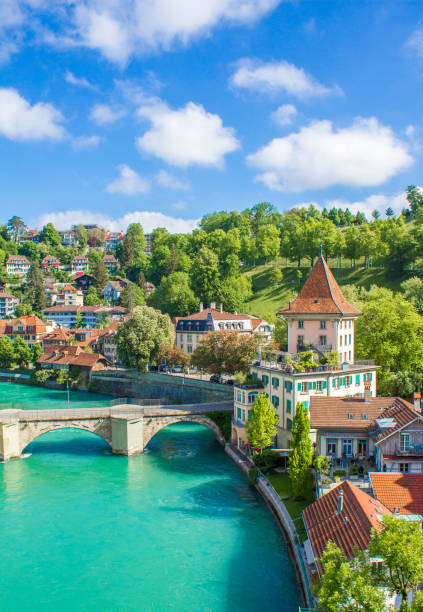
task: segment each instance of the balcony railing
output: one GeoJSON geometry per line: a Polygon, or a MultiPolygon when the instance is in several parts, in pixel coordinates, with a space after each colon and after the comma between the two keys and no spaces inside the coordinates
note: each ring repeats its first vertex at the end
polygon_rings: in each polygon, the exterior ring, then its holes
{"type": "Polygon", "coordinates": [[[400,456],[423,456],[423,444],[420,444],[416,446],[411,446],[411,445],[407,448],[401,448],[401,447],[397,445],[396,450],[396,454],[400,456]]]}

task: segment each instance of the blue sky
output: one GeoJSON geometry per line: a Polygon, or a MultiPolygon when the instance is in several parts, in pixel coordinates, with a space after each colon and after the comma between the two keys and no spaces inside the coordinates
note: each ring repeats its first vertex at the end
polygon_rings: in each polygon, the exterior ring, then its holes
{"type": "Polygon", "coordinates": [[[241,210],[263,200],[272,202],[280,211],[305,203],[341,206],[370,213],[375,207],[383,211],[390,205],[399,211],[405,203],[404,190],[408,184],[421,184],[423,123],[423,3],[408,1],[211,0],[0,0],[0,135],[1,221],[19,213],[33,227],[51,220],[61,229],[80,221],[103,223],[113,229],[125,229],[129,222],[140,221],[149,232],[154,226],[165,226],[172,231],[189,231],[203,214],[219,210],[241,210]]]}

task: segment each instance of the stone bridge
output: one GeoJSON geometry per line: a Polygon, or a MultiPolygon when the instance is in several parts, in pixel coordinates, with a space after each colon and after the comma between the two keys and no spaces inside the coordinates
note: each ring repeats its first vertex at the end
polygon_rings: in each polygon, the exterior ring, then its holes
{"type": "Polygon", "coordinates": [[[150,440],[155,434],[168,425],[180,422],[191,422],[203,425],[212,430],[220,443],[225,444],[224,436],[215,422],[208,417],[206,412],[216,410],[233,411],[233,402],[220,402],[211,404],[159,407],[155,408],[125,404],[110,408],[47,410],[0,410],[0,461],[20,456],[24,450],[33,440],[47,432],[68,428],[79,429],[93,433],[101,437],[111,446],[113,453],[129,456],[142,453],[150,440]]]}

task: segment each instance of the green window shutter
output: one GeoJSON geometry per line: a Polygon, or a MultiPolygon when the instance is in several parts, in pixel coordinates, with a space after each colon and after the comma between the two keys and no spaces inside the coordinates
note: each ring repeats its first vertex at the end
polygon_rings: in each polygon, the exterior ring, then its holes
{"type": "Polygon", "coordinates": [[[279,387],[279,378],[276,378],[276,387],[279,387]]]}
{"type": "Polygon", "coordinates": [[[308,390],[312,390],[313,386],[313,384],[314,383],[310,382],[308,384],[308,390]]]}
{"type": "Polygon", "coordinates": [[[238,418],[240,421],[242,417],[242,413],[241,408],[238,408],[238,418]]]}
{"type": "Polygon", "coordinates": [[[291,413],[291,400],[287,400],[286,406],[287,408],[287,412],[290,413],[291,413]]]}
{"type": "Polygon", "coordinates": [[[286,391],[287,388],[287,381],[284,381],[284,387],[286,391]]]}
{"type": "Polygon", "coordinates": [[[370,381],[372,381],[372,373],[370,373],[370,381]]]}
{"type": "Polygon", "coordinates": [[[356,376],[356,383],[357,385],[360,384],[360,376],[358,373],[356,376]]]}
{"type": "Polygon", "coordinates": [[[301,383],[298,383],[298,391],[301,391],[301,383]]]}
{"type": "Polygon", "coordinates": [[[252,375],[254,380],[258,379],[257,378],[257,373],[255,372],[254,371],[252,375]]]}
{"type": "Polygon", "coordinates": [[[332,386],[335,387],[336,385],[336,380],[334,377],[332,380],[332,386]]]}
{"type": "Polygon", "coordinates": [[[323,389],[327,389],[327,381],[323,381],[323,389]]]}
{"type": "Polygon", "coordinates": [[[315,389],[317,388],[316,381],[313,381],[313,390],[317,390],[315,389]]]}

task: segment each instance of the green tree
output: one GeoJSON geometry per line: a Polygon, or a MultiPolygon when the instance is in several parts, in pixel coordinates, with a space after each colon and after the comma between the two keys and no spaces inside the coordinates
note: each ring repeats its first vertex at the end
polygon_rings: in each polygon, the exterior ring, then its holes
{"type": "Polygon", "coordinates": [[[158,358],[163,361],[166,362],[169,367],[179,366],[183,366],[185,368],[189,365],[190,361],[190,356],[182,348],[177,346],[173,344],[163,344],[159,352],[158,358]]]}
{"type": "Polygon", "coordinates": [[[118,355],[120,360],[125,366],[137,368],[140,371],[145,371],[148,364],[154,362],[158,358],[162,345],[173,343],[173,327],[170,319],[168,315],[164,315],[158,310],[145,306],[136,306],[132,312],[129,320],[119,326],[116,335],[116,342],[118,355]]]}
{"type": "Polygon", "coordinates": [[[42,347],[40,343],[35,343],[31,349],[32,353],[31,358],[32,363],[35,364],[38,359],[40,358],[43,353],[43,351],[42,347]]]}
{"type": "Polygon", "coordinates": [[[268,447],[272,444],[272,439],[276,436],[278,419],[275,408],[265,393],[260,393],[257,396],[253,406],[249,413],[248,420],[246,424],[246,431],[248,440],[252,447],[261,450],[268,447]]]}
{"type": "Polygon", "coordinates": [[[94,285],[91,285],[84,299],[84,305],[88,306],[92,306],[97,305],[104,303],[104,298],[100,297],[98,292],[94,285]]]}
{"type": "Polygon", "coordinates": [[[13,361],[20,366],[29,364],[31,360],[32,355],[31,351],[28,346],[25,342],[21,337],[16,337],[13,342],[14,357],[13,361]]]}
{"type": "Polygon", "coordinates": [[[83,320],[82,313],[79,311],[76,313],[75,322],[73,326],[76,330],[77,329],[81,328],[83,324],[83,320]]]}
{"type": "Polygon", "coordinates": [[[406,194],[407,192],[407,199],[412,216],[415,216],[420,209],[423,208],[423,195],[420,189],[413,185],[407,187],[406,194]]]}
{"type": "Polygon", "coordinates": [[[61,239],[60,235],[52,223],[48,222],[43,228],[40,233],[40,242],[53,246],[57,246],[61,244],[61,239]]]}
{"type": "Polygon", "coordinates": [[[76,238],[81,249],[85,249],[88,243],[89,236],[87,231],[83,224],[78,224],[76,227],[76,238]]]}
{"type": "Polygon", "coordinates": [[[401,288],[403,292],[406,299],[413,304],[420,314],[423,314],[423,280],[415,276],[401,283],[401,288]]]}
{"type": "Polygon", "coordinates": [[[198,252],[195,259],[195,264],[192,271],[191,280],[194,293],[203,301],[207,303],[215,299],[219,289],[220,284],[219,265],[218,257],[212,250],[203,245],[198,252]]]}
{"type": "Polygon", "coordinates": [[[311,442],[309,437],[310,427],[310,421],[308,412],[303,403],[297,403],[295,414],[292,424],[292,450],[289,456],[289,476],[293,493],[296,498],[304,496],[306,484],[309,477],[309,471],[312,460],[311,442]]]}
{"type": "Polygon", "coordinates": [[[280,237],[278,228],[273,223],[259,226],[256,237],[256,245],[258,257],[264,259],[266,264],[269,259],[273,261],[279,253],[280,247],[280,237]]]}
{"type": "Polygon", "coordinates": [[[324,612],[351,612],[355,611],[370,612],[376,612],[387,611],[383,590],[376,587],[371,579],[368,569],[364,567],[357,569],[348,561],[343,553],[332,541],[328,542],[321,561],[324,571],[318,594],[319,611],[324,612]]]}
{"type": "Polygon", "coordinates": [[[141,288],[133,283],[128,283],[122,292],[119,299],[119,304],[130,311],[132,311],[138,306],[145,306],[145,298],[144,293],[141,288]]]}
{"type": "Polygon", "coordinates": [[[123,268],[129,268],[144,260],[144,251],[146,247],[146,240],[142,226],[138,223],[129,224],[122,246],[120,256],[120,263],[123,268]]]}
{"type": "Polygon", "coordinates": [[[235,372],[248,372],[250,362],[252,358],[257,352],[257,344],[259,339],[255,336],[238,333],[234,331],[229,331],[223,330],[208,333],[204,339],[200,341],[192,355],[191,360],[192,364],[200,369],[216,375],[227,374],[235,374],[235,372]]]}
{"type": "Polygon", "coordinates": [[[370,555],[384,558],[383,567],[387,570],[385,576],[385,584],[390,587],[398,594],[402,595],[404,606],[400,609],[407,609],[406,603],[408,595],[412,590],[416,589],[423,579],[423,533],[418,522],[410,522],[390,516],[384,516],[385,527],[380,533],[373,532],[369,548],[370,555]]]}
{"type": "Polygon", "coordinates": [[[31,266],[27,276],[27,281],[24,293],[26,303],[27,301],[35,312],[41,313],[46,305],[46,296],[44,288],[44,283],[43,274],[39,266],[34,263],[31,266]]]}
{"type": "Polygon", "coordinates": [[[226,278],[221,282],[216,295],[218,301],[222,303],[225,310],[229,312],[241,311],[244,307],[245,303],[253,296],[251,279],[246,276],[237,275],[226,278]]]}
{"type": "Polygon", "coordinates": [[[9,368],[14,361],[15,356],[13,344],[8,336],[0,336],[0,367],[9,368]]]}
{"type": "Polygon", "coordinates": [[[283,275],[282,274],[282,270],[279,268],[275,266],[270,270],[269,277],[270,282],[275,283],[280,283],[282,280],[283,275]]]}
{"type": "Polygon", "coordinates": [[[24,302],[18,305],[15,310],[15,316],[18,317],[29,315],[32,313],[32,308],[31,304],[24,302]]]}
{"type": "Polygon", "coordinates": [[[386,209],[386,213],[385,213],[388,218],[393,217],[394,215],[394,211],[391,206],[386,209]]]}
{"type": "Polygon", "coordinates": [[[109,279],[106,267],[102,258],[98,262],[93,275],[93,283],[96,289],[101,292],[103,290],[109,279]]]}
{"type": "Polygon", "coordinates": [[[371,215],[375,221],[379,219],[380,217],[380,212],[376,209],[372,211],[371,215]]]}
{"type": "Polygon", "coordinates": [[[7,225],[7,233],[9,238],[16,244],[18,243],[21,235],[25,230],[26,226],[22,218],[18,216],[14,216],[8,220],[7,225]]]}
{"type": "Polygon", "coordinates": [[[148,304],[153,307],[157,308],[169,314],[171,318],[178,316],[184,316],[198,309],[198,301],[193,292],[190,286],[190,280],[188,274],[181,272],[175,272],[167,277],[163,277],[159,287],[152,293],[148,300],[148,304]]]}

